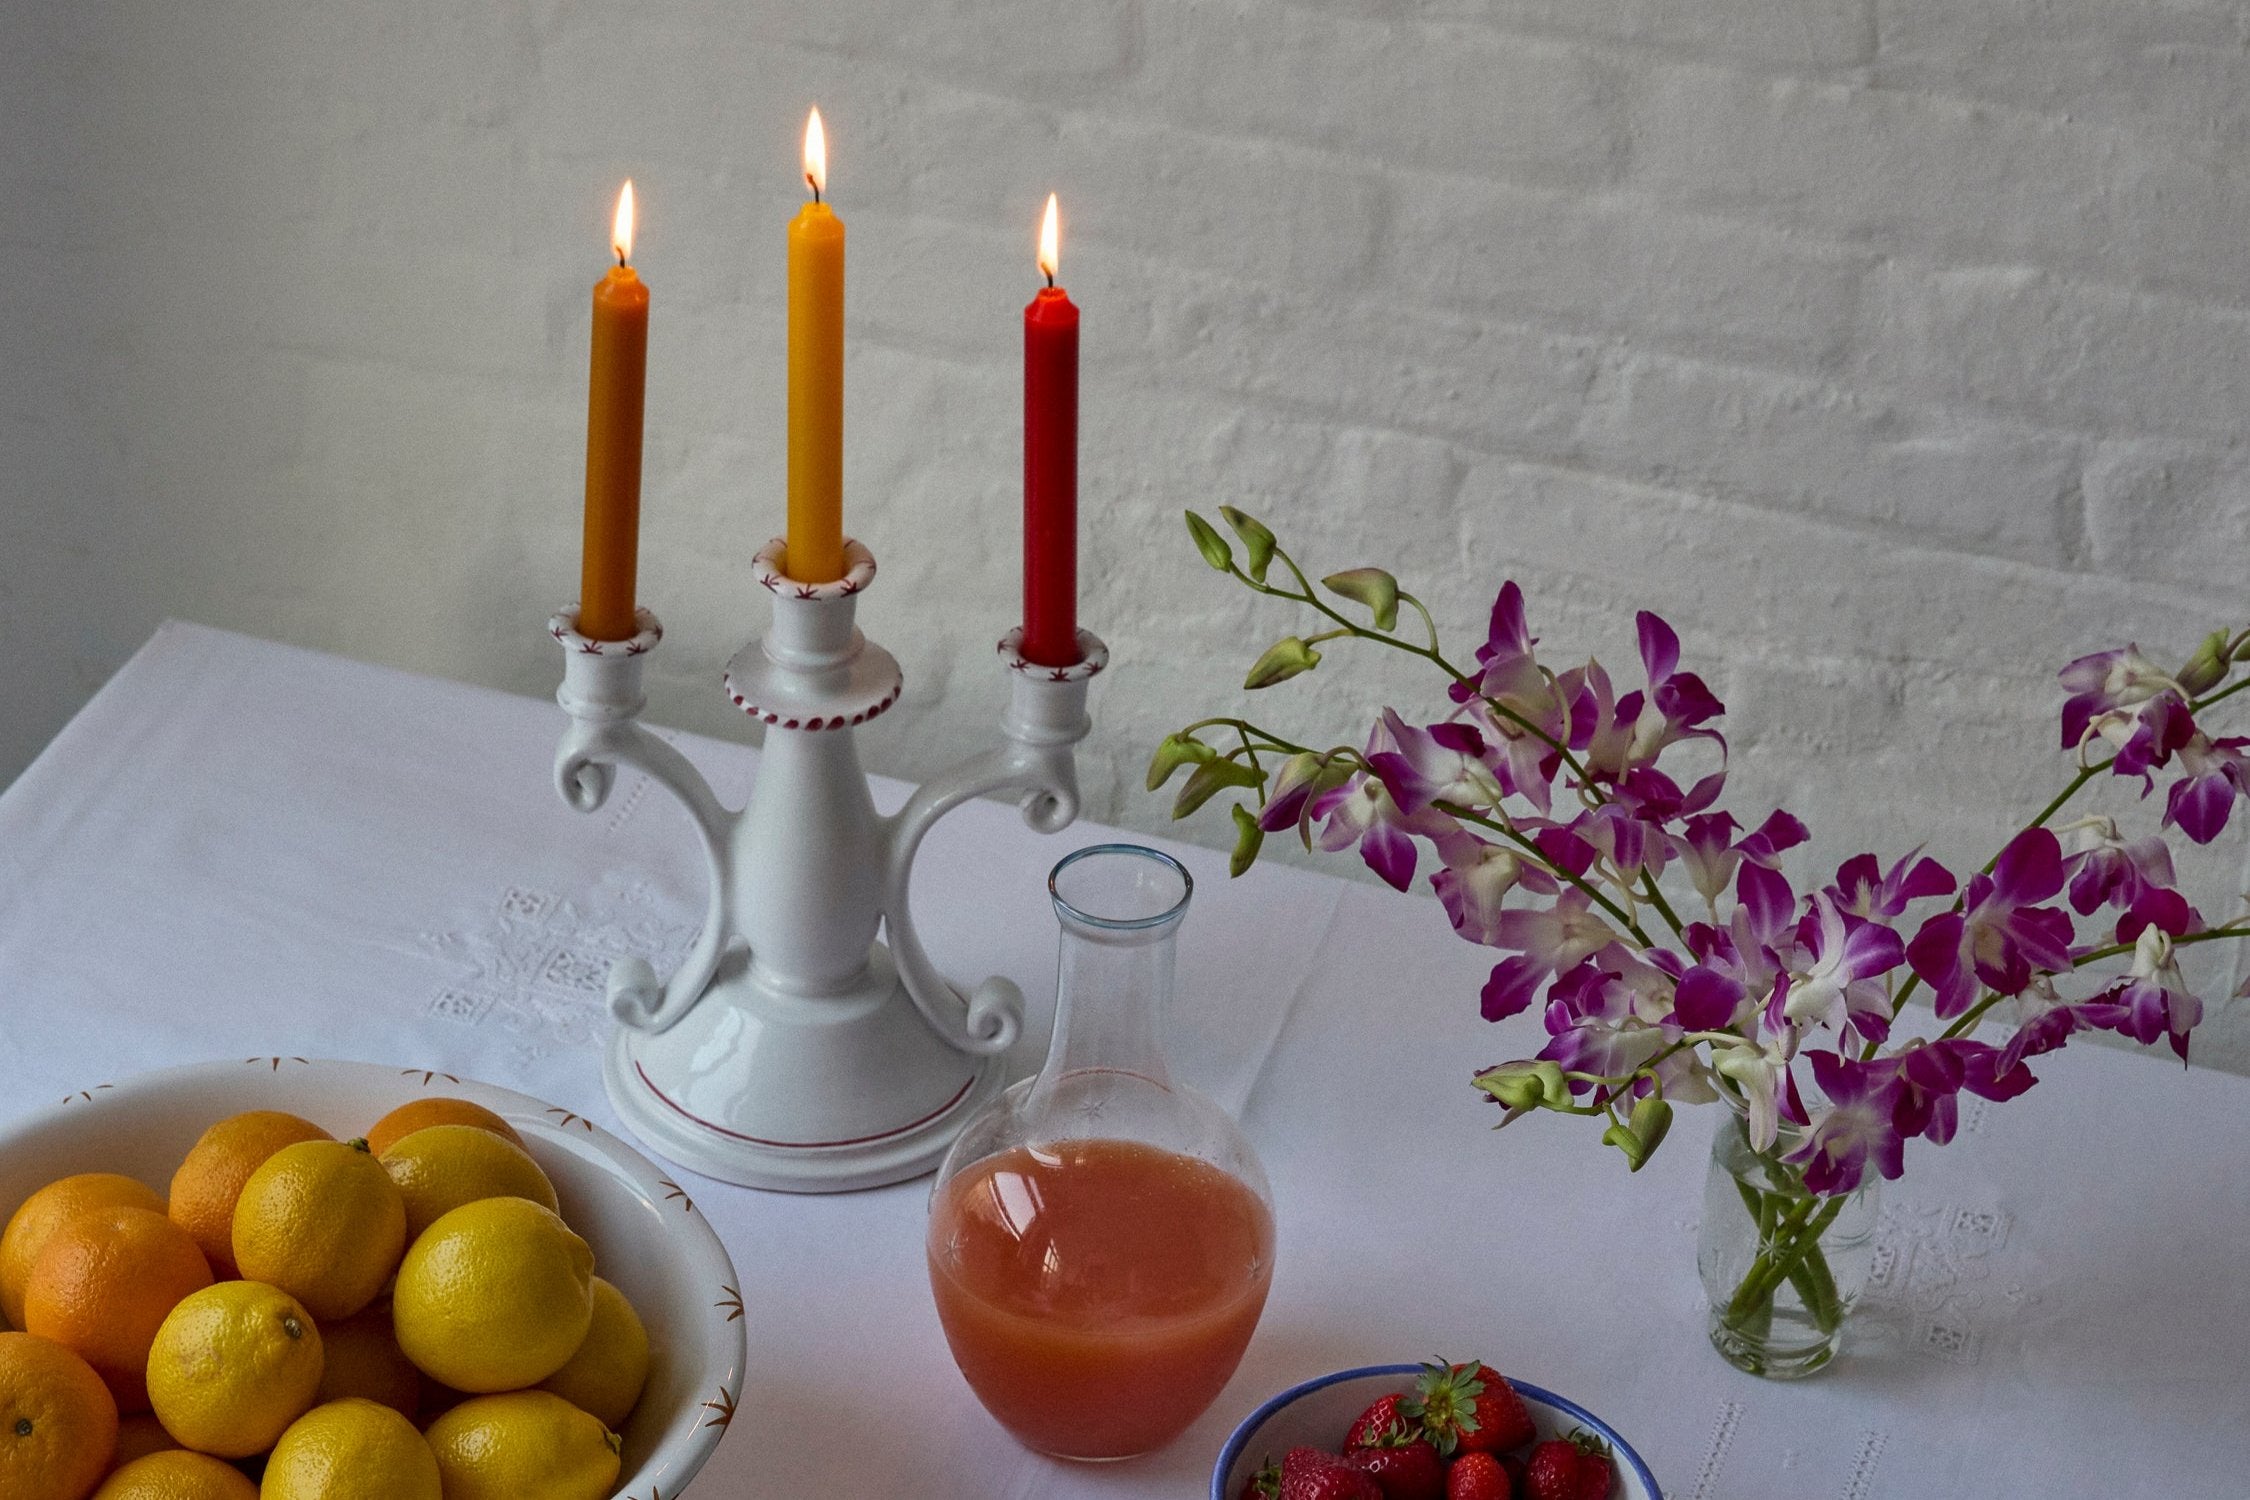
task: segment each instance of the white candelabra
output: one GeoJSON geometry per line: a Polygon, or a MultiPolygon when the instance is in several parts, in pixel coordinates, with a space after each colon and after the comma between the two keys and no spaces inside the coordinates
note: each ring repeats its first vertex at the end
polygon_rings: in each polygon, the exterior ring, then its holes
{"type": "Polygon", "coordinates": [[[917,937],[907,899],[914,857],[930,826],[959,803],[990,792],[1018,792],[1024,822],[1042,834],[1064,829],[1079,809],[1073,747],[1088,733],[1087,684],[1107,663],[1101,640],[1080,630],[1078,664],[1054,669],[1025,661],[1016,630],[999,643],[1012,691],[1000,744],[925,783],[895,815],[878,816],[856,752],[854,730],[895,705],[903,682],[897,661],[855,628],[856,601],[875,576],[875,559],[861,543],[846,542],[846,576],[831,584],[805,585],[787,577],[779,539],[756,555],[757,579],[773,596],[772,629],[729,662],[724,683],[731,701],[767,729],[749,803],[731,811],[682,753],[641,725],[643,667],[663,635],[655,615],[640,609],[633,639],[597,642],[578,633],[575,606],[549,623],[566,656],[558,701],[573,719],[558,748],[555,781],[564,800],[583,813],[603,806],[619,766],[641,773],[673,793],[691,815],[709,870],[708,910],[699,936],[678,971],[663,979],[642,958],[620,960],[609,974],[608,1001],[618,1024],[605,1060],[605,1086],[621,1117],[663,1156],[724,1181],[794,1191],[839,1191],[896,1182],[933,1168],[956,1133],[1003,1084],[1002,1057],[1020,1035],[1024,997],[1010,980],[990,977],[965,994],[940,976],[917,937]]]}

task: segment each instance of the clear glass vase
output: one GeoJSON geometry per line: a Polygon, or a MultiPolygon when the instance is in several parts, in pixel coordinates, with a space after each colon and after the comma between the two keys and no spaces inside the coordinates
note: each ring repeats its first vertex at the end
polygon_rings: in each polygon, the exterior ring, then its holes
{"type": "Polygon", "coordinates": [[[1272,1275],[1274,1236],[1270,1189],[1253,1150],[1224,1110],[1170,1078],[1161,1026],[1173,992],[1176,937],[1193,889],[1186,870],[1166,854],[1133,845],[1102,845],[1078,851],[1057,864],[1048,883],[1061,930],[1056,1023],[1046,1062],[1037,1077],[1015,1085],[966,1128],[941,1166],[932,1196],[927,1248],[933,1295],[955,1361],[987,1410],[1025,1446],[1059,1457],[1089,1461],[1128,1458],[1166,1445],[1198,1417],[1232,1376],[1260,1316],[1272,1275]]]}
{"type": "Polygon", "coordinates": [[[1803,1138],[1787,1124],[1772,1149],[1754,1150],[1743,1118],[1730,1113],[1723,1118],[1713,1142],[1699,1233],[1698,1265],[1709,1302],[1708,1330],[1713,1347],[1736,1368],[1769,1379],[1800,1379],[1829,1365],[1841,1347],[1848,1318],[1865,1289],[1873,1264],[1877,1177],[1871,1174],[1852,1193],[1822,1198],[1807,1191],[1801,1170],[1784,1160],[1803,1138]]]}

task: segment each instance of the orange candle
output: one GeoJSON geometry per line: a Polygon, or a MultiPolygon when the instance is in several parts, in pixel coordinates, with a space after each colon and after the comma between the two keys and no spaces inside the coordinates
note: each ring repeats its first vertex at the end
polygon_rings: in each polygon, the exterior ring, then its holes
{"type": "Polygon", "coordinates": [[[635,607],[649,293],[630,264],[634,217],[632,184],[628,180],[620,195],[612,239],[617,264],[594,289],[586,457],[584,542],[579,631],[593,640],[625,640],[636,634],[635,607]]]}
{"type": "Polygon", "coordinates": [[[826,148],[821,119],[816,108],[809,117],[804,144],[804,174],[813,195],[788,228],[788,493],[786,559],[788,576],[804,583],[826,583],[843,577],[842,505],[844,224],[823,200],[826,184],[826,148]]]}

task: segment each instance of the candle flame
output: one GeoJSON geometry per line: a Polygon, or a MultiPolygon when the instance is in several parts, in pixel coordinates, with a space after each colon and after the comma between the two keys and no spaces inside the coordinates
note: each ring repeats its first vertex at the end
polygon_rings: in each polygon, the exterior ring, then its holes
{"type": "Polygon", "coordinates": [[[621,190],[613,223],[613,250],[620,266],[630,263],[635,227],[635,203],[632,181],[628,179],[621,190]]]}
{"type": "Polygon", "coordinates": [[[1040,232],[1037,263],[1051,285],[1059,274],[1059,212],[1057,195],[1051,193],[1047,202],[1040,232]]]}
{"type": "Polygon", "coordinates": [[[819,110],[815,107],[810,111],[805,133],[803,154],[804,174],[817,202],[824,196],[827,184],[827,154],[824,127],[819,110]]]}

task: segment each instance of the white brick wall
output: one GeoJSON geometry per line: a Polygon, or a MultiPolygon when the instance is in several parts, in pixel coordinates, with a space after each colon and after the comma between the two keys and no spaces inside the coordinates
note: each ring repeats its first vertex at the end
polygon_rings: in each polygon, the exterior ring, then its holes
{"type": "MultiPolygon", "coordinates": [[[[2075,652],[2130,637],[2166,654],[2246,611],[2250,549],[2250,6],[2239,0],[947,0],[724,4],[719,0],[51,5],[0,0],[0,496],[0,626],[9,632],[0,775],[18,766],[168,613],[543,695],[554,665],[538,622],[574,588],[586,303],[617,178],[639,179],[655,318],[644,579],[673,632],[654,697],[663,720],[738,733],[712,681],[757,614],[743,564],[779,520],[781,256],[802,109],[817,98],[831,121],[837,202],[852,227],[849,484],[852,523],[884,559],[866,620],[907,661],[909,700],[866,744],[877,768],[916,775],[983,742],[1002,693],[985,653],[1016,595],[1016,333],[1036,204],[1051,186],[1065,198],[1068,282],[1086,308],[1087,618],[1116,648],[1087,772],[1098,816],[1164,828],[1163,806],[1136,789],[1148,744],[1182,719],[1230,703],[1252,647],[1290,622],[1220,584],[1185,547],[1180,506],[1241,503],[1323,565],[1388,561],[1466,631],[1502,575],[1522,577],[1549,642],[1629,664],[1632,609],[1664,610],[1733,708],[1738,799],[1809,811],[1824,859],[1913,837],[1974,859],[2054,782],[2052,668],[2075,652]]],[[[1348,654],[1257,708],[1312,735],[1349,738],[1400,679],[1348,654]]],[[[2245,885],[2242,839],[2196,862],[2207,908],[2245,885]]],[[[2217,1021],[2203,1056],[2250,1072],[2250,1019],[2217,1021]]]]}

